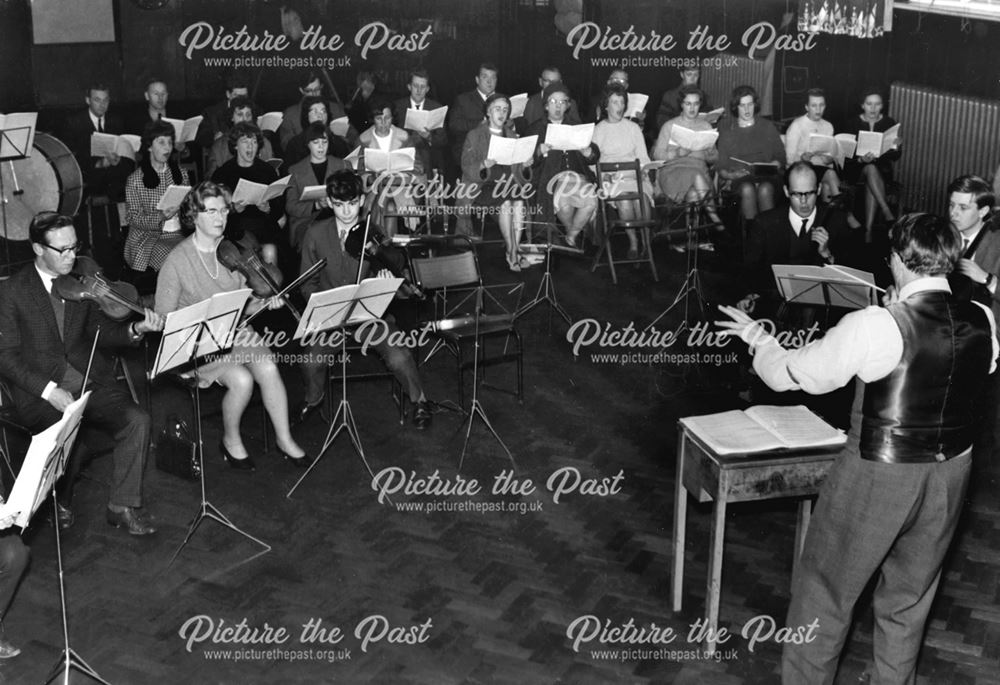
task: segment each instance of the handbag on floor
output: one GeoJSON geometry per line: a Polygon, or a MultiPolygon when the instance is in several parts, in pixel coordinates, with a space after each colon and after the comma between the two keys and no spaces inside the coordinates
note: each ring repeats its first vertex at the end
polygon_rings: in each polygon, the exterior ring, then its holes
{"type": "Polygon", "coordinates": [[[201,472],[201,468],[197,457],[196,444],[192,438],[186,422],[175,415],[170,415],[154,446],[155,456],[155,464],[157,469],[184,479],[193,481],[199,479],[201,472]]]}

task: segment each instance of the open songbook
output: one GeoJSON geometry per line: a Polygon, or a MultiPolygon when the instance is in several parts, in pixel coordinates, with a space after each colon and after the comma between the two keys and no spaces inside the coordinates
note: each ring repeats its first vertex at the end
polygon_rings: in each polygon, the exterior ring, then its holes
{"type": "Polygon", "coordinates": [[[204,117],[199,115],[184,120],[165,117],[161,117],[161,121],[171,124],[175,130],[175,134],[174,143],[184,143],[194,141],[199,127],[204,117]]]}
{"type": "Polygon", "coordinates": [[[257,126],[263,131],[269,131],[273,132],[277,131],[283,121],[284,116],[282,112],[278,111],[271,111],[257,117],[257,126]]]}
{"type": "Polygon", "coordinates": [[[138,152],[141,142],[140,135],[128,134],[117,135],[105,133],[95,132],[91,134],[90,153],[91,157],[106,157],[116,153],[119,157],[126,157],[134,161],[138,152]]]}
{"type": "Polygon", "coordinates": [[[855,153],[859,158],[871,153],[878,157],[893,149],[899,136],[900,124],[895,124],[883,133],[866,131],[860,131],[857,138],[857,147],[855,153]]]}
{"type": "Polygon", "coordinates": [[[510,120],[523,116],[526,106],[529,97],[527,93],[520,93],[510,98],[511,107],[511,111],[509,115],[510,120]]]}
{"type": "Polygon", "coordinates": [[[714,130],[695,131],[691,129],[674,124],[671,128],[670,143],[687,150],[698,151],[709,149],[715,146],[719,136],[718,131],[714,130]]]}
{"type": "Polygon", "coordinates": [[[714,414],[681,418],[681,424],[718,454],[754,453],[779,449],[799,449],[843,445],[847,440],[846,434],[831,426],[803,405],[784,406],[758,405],[744,411],[734,410],[714,414]]]}
{"type": "Polygon", "coordinates": [[[348,117],[344,116],[335,119],[330,123],[329,128],[334,135],[345,138],[349,130],[350,124],[348,117]]]}
{"type": "Polygon", "coordinates": [[[765,162],[752,162],[731,156],[731,160],[744,166],[749,170],[752,175],[759,176],[772,175],[777,173],[780,168],[779,162],[775,161],[765,162]]]}
{"type": "Polygon", "coordinates": [[[854,136],[850,134],[838,134],[834,137],[815,133],[810,133],[807,151],[811,153],[825,154],[833,158],[842,167],[845,159],[854,155],[857,142],[854,136]]]}
{"type": "Polygon", "coordinates": [[[594,123],[575,125],[554,124],[549,123],[546,130],[545,143],[558,150],[581,150],[588,147],[591,143],[595,125],[594,123]]]}
{"type": "Polygon", "coordinates": [[[696,116],[700,119],[707,121],[716,120],[724,114],[724,108],[720,107],[715,109],[708,112],[701,112],[696,116]]]}
{"type": "Polygon", "coordinates": [[[326,185],[311,185],[303,188],[301,195],[298,199],[301,201],[309,201],[314,202],[322,200],[326,198],[326,185]]]}
{"type": "Polygon", "coordinates": [[[242,202],[248,205],[256,205],[277,198],[284,193],[291,179],[290,174],[267,185],[246,180],[241,177],[232,195],[233,203],[242,202]]]}
{"type": "Polygon", "coordinates": [[[432,110],[425,110],[407,109],[403,128],[409,130],[414,130],[419,131],[424,130],[431,131],[437,129],[443,128],[448,110],[448,106],[443,106],[432,110]]]}
{"type": "Polygon", "coordinates": [[[415,163],[415,148],[407,147],[386,152],[376,148],[368,148],[364,150],[364,160],[366,170],[376,172],[396,172],[413,171],[415,163]]]}
{"type": "Polygon", "coordinates": [[[492,134],[486,158],[494,160],[497,164],[510,166],[510,165],[527,163],[532,159],[537,142],[538,135],[521,138],[508,138],[492,134]]]}
{"type": "Polygon", "coordinates": [[[179,207],[183,200],[191,189],[190,185],[178,185],[170,184],[167,188],[156,206],[156,209],[167,212],[179,207]]]}

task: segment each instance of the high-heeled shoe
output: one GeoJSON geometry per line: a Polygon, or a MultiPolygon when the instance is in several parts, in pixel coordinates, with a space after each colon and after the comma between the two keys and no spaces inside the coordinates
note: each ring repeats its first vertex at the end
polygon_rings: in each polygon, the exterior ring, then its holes
{"type": "Polygon", "coordinates": [[[255,471],[255,464],[251,457],[248,456],[242,459],[238,459],[232,456],[221,440],[219,446],[220,452],[224,459],[231,468],[241,471],[255,471]]]}
{"type": "Polygon", "coordinates": [[[294,457],[284,452],[281,448],[277,448],[278,452],[284,460],[290,463],[297,468],[306,468],[312,464],[314,460],[310,455],[306,454],[300,457],[294,457]]]}

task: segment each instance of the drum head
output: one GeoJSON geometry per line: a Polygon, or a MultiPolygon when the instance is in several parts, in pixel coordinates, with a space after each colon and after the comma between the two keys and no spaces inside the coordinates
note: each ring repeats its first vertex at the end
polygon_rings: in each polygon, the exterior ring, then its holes
{"type": "Polygon", "coordinates": [[[43,133],[36,133],[31,156],[23,159],[0,162],[0,173],[2,180],[3,200],[6,204],[6,226],[0,226],[0,236],[12,241],[27,240],[29,224],[34,216],[41,211],[55,211],[72,217],[78,212],[82,198],[83,184],[80,167],[67,146],[53,136],[43,133]]]}

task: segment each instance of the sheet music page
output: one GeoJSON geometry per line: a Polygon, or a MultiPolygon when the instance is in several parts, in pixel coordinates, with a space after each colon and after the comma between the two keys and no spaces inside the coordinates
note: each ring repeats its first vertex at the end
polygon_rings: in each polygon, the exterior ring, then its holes
{"type": "Polygon", "coordinates": [[[304,187],[301,195],[299,199],[301,201],[318,201],[326,198],[326,185],[312,185],[304,187]]]}
{"type": "Polygon", "coordinates": [[[245,288],[238,290],[215,294],[210,298],[205,317],[208,324],[206,332],[202,337],[197,352],[199,357],[211,353],[228,349],[232,347],[237,325],[252,293],[251,289],[245,288]]]}
{"type": "Polygon", "coordinates": [[[333,134],[342,137],[346,137],[350,126],[349,118],[345,116],[334,119],[329,126],[333,134]]]}
{"type": "Polygon", "coordinates": [[[856,157],[861,158],[871,153],[877,157],[881,155],[883,137],[882,133],[861,130],[858,134],[857,141],[857,146],[855,152],[856,157]]]}
{"type": "Polygon", "coordinates": [[[244,178],[240,178],[237,185],[232,194],[232,200],[233,204],[241,202],[247,205],[255,205],[263,201],[264,194],[268,187],[267,185],[250,181],[244,178]]]}
{"type": "Polygon", "coordinates": [[[194,141],[199,127],[203,119],[203,116],[199,115],[198,116],[192,117],[184,121],[176,141],[174,141],[184,143],[194,141]]]}
{"type": "Polygon", "coordinates": [[[894,147],[899,136],[900,124],[897,123],[884,132],[880,148],[879,156],[883,155],[894,147]]]}
{"type": "Polygon", "coordinates": [[[140,136],[132,134],[123,134],[118,136],[115,151],[119,156],[135,160],[141,144],[141,140],[140,136]]]}
{"type": "Polygon", "coordinates": [[[844,444],[847,439],[846,434],[830,425],[803,405],[789,406],[757,405],[746,410],[746,415],[777,436],[790,448],[817,447],[844,444]]]}
{"type": "Polygon", "coordinates": [[[509,117],[511,120],[523,116],[529,97],[527,93],[520,93],[510,98],[511,111],[509,117]]]}
{"type": "Polygon", "coordinates": [[[490,145],[486,157],[502,165],[524,164],[532,159],[537,142],[538,135],[522,138],[508,138],[496,135],[491,135],[490,145]]]}
{"type": "Polygon", "coordinates": [[[413,171],[415,160],[415,148],[409,147],[385,152],[375,148],[367,148],[364,153],[366,170],[377,172],[387,171],[396,172],[413,171]]]}
{"type": "Polygon", "coordinates": [[[697,116],[698,118],[706,121],[712,117],[721,117],[724,112],[724,107],[720,107],[715,109],[708,112],[700,112],[697,116]]]}
{"type": "Polygon", "coordinates": [[[341,326],[345,318],[358,286],[353,284],[349,284],[328,290],[317,292],[311,295],[293,336],[293,341],[306,336],[311,336],[341,326]]]}
{"type": "Polygon", "coordinates": [[[712,147],[716,144],[719,135],[716,130],[704,131],[696,131],[674,124],[671,128],[671,141],[680,147],[694,151],[706,150],[712,147]]]}
{"type": "Polygon", "coordinates": [[[649,99],[649,95],[638,93],[629,93],[625,113],[625,117],[635,117],[644,112],[649,99]]]}
{"type": "Polygon", "coordinates": [[[283,195],[291,180],[291,175],[288,175],[273,182],[267,186],[264,192],[262,200],[265,201],[269,201],[274,199],[283,195]]]}
{"type": "Polygon", "coordinates": [[[257,126],[263,131],[269,131],[274,132],[279,128],[283,120],[283,113],[279,111],[273,111],[260,115],[257,119],[257,126]]]}
{"type": "Polygon", "coordinates": [[[425,129],[429,131],[435,130],[443,127],[448,109],[447,105],[431,110],[423,110],[407,109],[403,129],[420,131],[425,129]]]}
{"type": "Polygon", "coordinates": [[[838,159],[843,163],[843,160],[854,156],[857,145],[857,137],[852,134],[841,133],[834,136],[838,143],[839,149],[838,159]]]}
{"type": "Polygon", "coordinates": [[[694,434],[719,454],[747,453],[767,451],[784,447],[784,442],[773,433],[767,430],[741,410],[732,410],[725,412],[700,416],[686,417],[679,420],[694,434]]]}
{"type": "Polygon", "coordinates": [[[20,113],[0,114],[0,131],[4,131],[0,138],[0,158],[7,158],[24,156],[30,157],[33,150],[33,143],[37,121],[38,112],[20,113]]]}
{"type": "Polygon", "coordinates": [[[351,324],[376,319],[382,316],[394,297],[398,289],[403,282],[403,278],[365,278],[359,285],[355,296],[359,303],[351,313],[347,323],[351,324]]]}
{"type": "Polygon", "coordinates": [[[90,157],[104,157],[115,153],[118,136],[111,134],[96,132],[92,132],[90,142],[90,157]]]}
{"type": "Polygon", "coordinates": [[[591,123],[572,126],[568,125],[548,123],[546,132],[545,143],[558,150],[581,150],[588,147],[591,143],[595,124],[591,123]]]}
{"type": "Polygon", "coordinates": [[[204,320],[209,306],[209,298],[184,308],[167,313],[162,336],[151,374],[153,378],[163,372],[185,364],[191,360],[198,331],[196,324],[204,320]]]}
{"type": "Polygon", "coordinates": [[[814,133],[810,133],[808,141],[808,146],[807,151],[811,153],[825,154],[835,158],[839,155],[839,145],[834,137],[814,133]]]}
{"type": "Polygon", "coordinates": [[[165,191],[156,206],[156,209],[166,212],[179,207],[186,195],[191,190],[191,186],[187,185],[175,185],[171,184],[165,191]]]}

